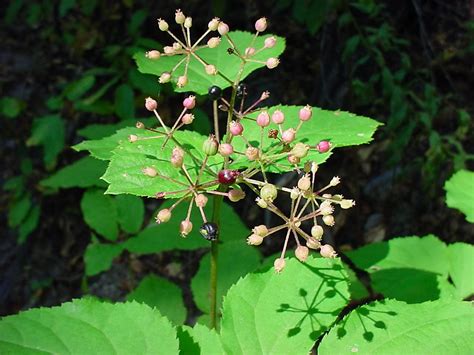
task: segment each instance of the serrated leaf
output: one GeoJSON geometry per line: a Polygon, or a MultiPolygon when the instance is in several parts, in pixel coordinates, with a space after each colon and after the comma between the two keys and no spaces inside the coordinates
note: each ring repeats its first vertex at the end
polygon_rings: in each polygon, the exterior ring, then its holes
{"type": "Polygon", "coordinates": [[[468,302],[456,302],[436,301],[417,304],[407,304],[403,302],[392,300],[369,303],[353,311],[347,316],[324,337],[318,349],[318,354],[342,354],[349,353],[374,354],[472,354],[474,350],[474,329],[472,325],[474,321],[474,308],[468,302]]]}
{"type": "Polygon", "coordinates": [[[103,303],[90,299],[83,299],[66,303],[59,307],[34,309],[16,315],[3,318],[0,322],[0,353],[29,354],[33,353],[76,354],[174,354],[178,353],[178,342],[175,331],[167,319],[161,316],[159,312],[145,305],[136,303],[119,303],[115,304],[103,303]]]}
{"type": "Polygon", "coordinates": [[[148,275],[143,278],[138,286],[132,292],[127,295],[127,300],[130,301],[134,300],[141,303],[145,303],[151,307],[159,310],[162,315],[167,317],[174,325],[183,324],[186,317],[186,309],[183,302],[182,290],[175,284],[163,278],[153,275],[148,275]]]}
{"type": "MultiPolygon", "coordinates": [[[[160,137],[142,140],[132,143],[122,140],[119,145],[113,151],[113,155],[107,170],[102,178],[109,183],[107,194],[130,194],[140,196],[155,197],[157,192],[167,192],[183,190],[182,192],[164,196],[167,198],[177,198],[184,195],[189,183],[184,173],[171,165],[170,158],[175,145],[171,141],[164,149],[162,146],[164,138],[160,137]],[[146,176],[142,171],[145,167],[154,168],[159,174],[155,177],[146,176]]],[[[195,181],[205,156],[202,151],[202,144],[207,138],[195,132],[187,131],[179,131],[174,134],[176,139],[186,145],[189,153],[185,154],[184,163],[191,179],[195,181]]],[[[222,166],[223,158],[219,155],[208,157],[208,165],[212,175],[208,170],[204,170],[200,181],[204,182],[215,181],[218,167],[222,166]]],[[[156,137],[156,133],[143,130],[139,136],[143,138],[156,137]]],[[[217,184],[208,189],[217,188],[217,184]]]]}
{"type": "Polygon", "coordinates": [[[61,152],[64,146],[65,136],[65,125],[63,120],[57,114],[40,118],[34,120],[30,138],[26,141],[27,146],[36,146],[40,145],[43,146],[44,154],[43,159],[46,166],[54,165],[56,160],[57,155],[61,152]]]}
{"type": "MultiPolygon", "coordinates": [[[[124,248],[134,253],[143,254],[148,254],[175,249],[184,250],[191,250],[201,248],[210,247],[210,243],[202,237],[198,231],[203,222],[200,213],[194,208],[193,212],[190,219],[193,224],[193,230],[185,239],[179,235],[179,223],[186,218],[188,203],[180,203],[173,211],[172,219],[169,222],[160,224],[153,224],[142,231],[135,237],[129,239],[123,243],[124,248]]],[[[224,243],[234,240],[245,240],[246,236],[250,233],[249,229],[244,225],[234,210],[227,204],[221,205],[221,220],[226,222],[221,224],[220,239],[224,243]]],[[[205,213],[209,216],[211,215],[212,201],[209,201],[205,209],[205,213]]],[[[170,200],[163,203],[160,208],[168,208],[176,201],[170,200]]]]}
{"type": "Polygon", "coordinates": [[[180,354],[184,355],[191,354],[210,354],[215,355],[220,354],[225,355],[219,336],[216,331],[200,324],[196,323],[193,328],[186,326],[179,327],[177,331],[180,346],[180,354]]]}
{"type": "MultiPolygon", "coordinates": [[[[369,118],[342,111],[327,111],[313,106],[312,113],[312,118],[304,123],[296,136],[295,142],[302,142],[308,144],[313,147],[303,161],[310,160],[320,164],[327,160],[332,152],[320,153],[315,150],[314,146],[322,140],[327,140],[331,142],[335,148],[367,143],[371,141],[374,133],[380,123],[369,118]]],[[[288,106],[281,105],[272,107],[266,109],[271,116],[275,110],[279,110],[283,112],[285,116],[285,120],[282,126],[283,130],[291,128],[296,129],[300,121],[298,117],[298,113],[302,106],[288,106]]],[[[260,146],[260,141],[261,129],[254,121],[248,120],[242,120],[245,136],[250,143],[256,147],[260,146]]],[[[279,166],[271,165],[268,167],[268,171],[275,172],[290,171],[295,168],[287,161],[286,156],[278,161],[279,166]]],[[[264,131],[263,140],[264,153],[271,145],[275,145],[276,141],[268,137],[268,129],[278,129],[278,126],[272,122],[264,131]]],[[[245,167],[251,164],[245,156],[237,156],[232,166],[245,167]]],[[[246,149],[246,143],[239,137],[234,137],[233,144],[236,151],[243,151],[246,149]]],[[[247,116],[251,118],[257,118],[258,112],[251,114],[247,116]]]]}
{"type": "Polygon", "coordinates": [[[449,180],[447,180],[444,187],[447,193],[446,196],[446,202],[449,207],[458,209],[465,214],[467,221],[474,223],[474,172],[465,170],[460,170],[453,175],[449,180]]]}
{"type": "Polygon", "coordinates": [[[121,84],[115,91],[115,100],[114,105],[117,116],[124,120],[127,119],[131,119],[135,117],[134,93],[132,88],[126,84],[121,84]]]}
{"type": "MultiPolygon", "coordinates": [[[[240,240],[224,243],[219,247],[218,270],[219,270],[217,284],[217,308],[220,309],[222,298],[227,292],[230,287],[240,278],[253,271],[260,265],[261,257],[260,253],[257,248],[247,245],[245,239],[245,234],[240,240]]],[[[201,311],[209,314],[209,291],[210,269],[211,256],[208,252],[201,260],[198,271],[191,281],[191,288],[193,293],[194,301],[201,311]]]]}
{"type": "Polygon", "coordinates": [[[93,242],[94,243],[89,244],[84,254],[85,271],[87,276],[92,276],[104,271],[108,270],[111,266],[114,259],[122,253],[123,249],[122,245],[109,244],[105,244],[93,242]]]}
{"type": "Polygon", "coordinates": [[[117,221],[118,217],[116,204],[111,196],[104,195],[103,190],[94,190],[90,189],[85,192],[81,200],[81,208],[85,222],[100,235],[110,240],[116,240],[118,236],[118,225],[117,221]]]}
{"type": "Polygon", "coordinates": [[[305,354],[309,353],[316,339],[327,330],[336,319],[339,312],[348,302],[347,277],[339,260],[329,260],[310,256],[304,265],[294,259],[289,259],[285,268],[279,275],[272,268],[264,273],[249,274],[230,289],[224,301],[223,308],[223,316],[221,324],[221,337],[226,353],[233,354],[268,354],[272,353],[291,354],[305,354]]]}
{"type": "Polygon", "coordinates": [[[145,211],[145,207],[142,199],[138,197],[129,195],[119,195],[115,197],[118,214],[118,221],[120,225],[122,230],[128,233],[137,233],[140,229],[143,223],[144,215],[145,211]]]}
{"type": "Polygon", "coordinates": [[[100,178],[106,170],[107,166],[106,162],[90,157],[85,157],[61,169],[52,175],[40,182],[41,186],[52,188],[65,188],[80,187],[82,188],[96,186],[103,187],[105,184],[100,178]]]}
{"type": "MultiPolygon", "coordinates": [[[[241,60],[235,55],[231,55],[226,51],[230,46],[224,37],[217,48],[204,48],[200,49],[196,52],[206,63],[215,65],[218,71],[224,75],[232,81],[236,78],[240,68],[241,60]]],[[[191,56],[187,72],[188,80],[188,84],[182,88],[175,87],[174,91],[181,92],[193,91],[200,95],[207,94],[209,86],[216,85],[223,89],[229,87],[230,83],[219,75],[214,76],[206,74],[203,64],[191,56]]],[[[154,60],[146,58],[145,53],[137,53],[133,56],[137,63],[140,72],[159,76],[164,72],[170,72],[184,57],[183,55],[163,56],[158,60],[154,60]]],[[[278,57],[283,53],[285,46],[285,39],[274,35],[277,39],[276,45],[272,48],[263,50],[251,58],[255,60],[264,61],[271,57],[278,57]]],[[[255,35],[249,32],[233,31],[229,35],[239,51],[243,53],[253,40],[255,35]]],[[[252,62],[247,62],[243,71],[241,79],[245,78],[252,72],[257,69],[265,66],[265,64],[252,62]]],[[[264,40],[272,35],[269,34],[257,37],[252,47],[259,49],[263,47],[264,40]]],[[[175,85],[178,77],[184,74],[184,63],[174,71],[172,80],[175,85]]]]}
{"type": "Polygon", "coordinates": [[[449,262],[449,274],[461,298],[466,298],[474,294],[474,278],[472,274],[474,267],[474,246],[463,243],[456,243],[448,246],[449,262]]]}
{"type": "Polygon", "coordinates": [[[449,258],[448,247],[440,240],[433,235],[422,237],[406,237],[393,239],[387,242],[371,244],[346,253],[356,266],[369,272],[374,290],[383,294],[387,297],[393,298],[410,303],[417,303],[440,298],[455,299],[461,299],[460,294],[448,281],[449,271],[449,258]]]}

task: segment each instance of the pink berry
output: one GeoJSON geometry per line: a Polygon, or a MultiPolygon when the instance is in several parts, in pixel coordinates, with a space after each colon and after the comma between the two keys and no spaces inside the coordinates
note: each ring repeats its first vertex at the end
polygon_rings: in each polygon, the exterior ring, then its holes
{"type": "Polygon", "coordinates": [[[273,37],[269,37],[265,39],[264,43],[264,47],[267,48],[271,48],[275,46],[276,42],[276,38],[272,36],[273,37]]]}
{"type": "Polygon", "coordinates": [[[279,110],[277,110],[273,113],[272,117],[272,121],[276,124],[281,124],[283,123],[285,118],[283,112],[279,110]]]}
{"type": "Polygon", "coordinates": [[[232,121],[230,124],[230,133],[235,136],[240,135],[241,135],[244,129],[241,123],[236,121],[232,121]]]}
{"type": "Polygon", "coordinates": [[[267,59],[266,64],[267,68],[272,69],[276,68],[279,64],[280,62],[278,58],[270,57],[272,58],[267,59]]]}
{"type": "Polygon", "coordinates": [[[185,237],[192,231],[193,225],[191,221],[186,219],[186,220],[181,221],[179,231],[180,229],[180,232],[181,236],[185,237]]]}
{"type": "Polygon", "coordinates": [[[316,148],[320,153],[324,153],[330,150],[331,146],[331,143],[329,141],[323,140],[324,141],[320,141],[316,146],[316,148]]]}
{"type": "Polygon", "coordinates": [[[254,55],[256,50],[254,50],[256,49],[252,47],[248,47],[247,49],[246,47],[245,54],[246,56],[250,56],[254,55]]]}
{"type": "Polygon", "coordinates": [[[258,115],[256,120],[257,124],[261,127],[267,127],[270,123],[270,117],[267,111],[263,111],[258,115]]]}
{"type": "Polygon", "coordinates": [[[189,96],[183,100],[183,106],[188,109],[193,109],[195,106],[195,96],[193,95],[191,95],[189,96]]]}
{"type": "Polygon", "coordinates": [[[195,118],[193,114],[187,113],[189,114],[185,114],[182,118],[182,123],[188,125],[186,124],[191,124],[193,122],[194,118],[195,118]]]}
{"type": "Polygon", "coordinates": [[[230,156],[234,152],[232,144],[224,143],[219,146],[219,153],[223,156],[225,157],[230,156]]]}
{"type": "Polygon", "coordinates": [[[288,144],[292,142],[295,138],[296,132],[293,128],[286,129],[288,130],[283,131],[282,135],[282,139],[284,143],[288,144]]]}
{"type": "Polygon", "coordinates": [[[262,32],[266,30],[267,26],[267,22],[266,18],[263,17],[259,19],[255,22],[255,28],[257,32],[262,32]]]}
{"type": "Polygon", "coordinates": [[[308,105],[306,105],[306,106],[301,109],[300,108],[299,115],[299,119],[302,121],[307,121],[311,118],[312,114],[312,107],[308,105]]]}
{"type": "Polygon", "coordinates": [[[159,51],[155,50],[151,50],[151,51],[146,52],[145,56],[149,59],[155,60],[160,58],[161,54],[159,51]]]}
{"type": "Polygon", "coordinates": [[[321,245],[320,249],[320,253],[322,257],[327,258],[335,258],[337,255],[332,246],[328,244],[324,244],[326,245],[321,245]]]}
{"type": "Polygon", "coordinates": [[[156,110],[157,106],[157,101],[151,98],[152,97],[147,97],[145,100],[145,106],[148,111],[152,111],[156,110]]]}
{"type": "Polygon", "coordinates": [[[220,35],[226,35],[229,31],[229,27],[226,23],[222,22],[220,22],[217,29],[220,35]]]}

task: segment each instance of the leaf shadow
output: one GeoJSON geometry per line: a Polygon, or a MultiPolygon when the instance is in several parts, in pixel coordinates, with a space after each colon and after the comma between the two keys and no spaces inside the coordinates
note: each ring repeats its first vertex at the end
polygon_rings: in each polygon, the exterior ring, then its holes
{"type": "Polygon", "coordinates": [[[339,283],[348,281],[345,275],[342,271],[344,269],[338,264],[333,264],[327,268],[317,268],[304,263],[303,265],[321,278],[322,280],[315,290],[308,290],[304,288],[300,288],[296,291],[302,300],[302,306],[294,306],[287,303],[282,303],[276,311],[280,313],[288,312],[293,313],[299,313],[302,315],[295,325],[288,330],[287,337],[292,337],[298,335],[302,330],[302,325],[306,322],[310,322],[311,332],[308,334],[311,340],[316,341],[322,334],[328,330],[328,326],[324,325],[320,320],[318,316],[325,315],[333,315],[335,320],[343,307],[335,309],[331,308],[325,309],[325,302],[336,297],[342,298],[346,303],[350,300],[338,289],[339,283]]]}

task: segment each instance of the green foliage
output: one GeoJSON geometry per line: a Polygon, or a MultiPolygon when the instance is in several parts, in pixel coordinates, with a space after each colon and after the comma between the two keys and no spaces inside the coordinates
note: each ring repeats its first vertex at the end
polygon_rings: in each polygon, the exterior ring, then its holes
{"type": "Polygon", "coordinates": [[[117,219],[120,226],[122,230],[128,233],[136,233],[140,230],[143,223],[145,211],[143,200],[135,196],[127,195],[118,195],[115,199],[118,214],[117,219]]]}
{"type": "MultiPolygon", "coordinates": [[[[223,243],[219,249],[218,269],[217,290],[218,310],[223,297],[231,286],[242,277],[256,269],[260,264],[261,255],[257,248],[253,248],[247,245],[245,241],[245,234],[238,234],[231,232],[236,236],[240,236],[240,239],[223,243]]],[[[210,260],[211,256],[207,253],[201,260],[197,274],[192,278],[191,288],[193,292],[194,300],[199,309],[206,313],[210,313],[209,304],[209,298],[210,260]]]]}
{"type": "Polygon", "coordinates": [[[113,260],[122,253],[123,249],[122,245],[107,244],[103,244],[96,241],[93,241],[87,248],[84,255],[85,273],[88,276],[92,276],[100,273],[107,270],[111,267],[113,260]]]}
{"type": "Polygon", "coordinates": [[[83,299],[66,303],[59,307],[34,309],[16,315],[3,318],[0,322],[0,352],[20,354],[45,353],[104,354],[125,354],[138,353],[143,354],[166,353],[178,353],[178,344],[175,331],[167,319],[161,316],[159,312],[145,305],[134,302],[114,305],[90,299],[83,299]]]}
{"type": "MultiPolygon", "coordinates": [[[[207,94],[209,86],[216,85],[223,89],[229,87],[231,84],[219,75],[210,75],[206,74],[203,64],[191,56],[188,69],[188,83],[184,88],[174,87],[175,92],[182,92],[193,91],[200,95],[207,94]]],[[[221,73],[228,78],[235,78],[240,68],[241,60],[237,57],[233,55],[229,55],[227,51],[230,45],[225,37],[217,48],[203,48],[196,51],[204,62],[215,65],[221,73]]],[[[146,58],[145,53],[141,52],[134,55],[136,61],[140,72],[159,76],[164,72],[170,72],[184,57],[180,55],[168,56],[162,56],[159,60],[154,60],[146,58]]],[[[270,49],[266,49],[255,55],[252,59],[259,60],[265,60],[270,57],[277,57],[282,54],[285,48],[285,39],[281,37],[275,36],[277,39],[276,45],[270,49]]],[[[234,31],[228,33],[237,48],[243,51],[248,47],[254,38],[254,34],[248,32],[234,31]]],[[[265,64],[252,62],[248,62],[243,72],[242,80],[257,69],[265,66],[265,64]]],[[[262,47],[265,39],[272,35],[268,34],[258,37],[254,42],[254,47],[258,49],[262,47]]],[[[173,85],[179,76],[184,75],[184,62],[173,74],[173,85]]]]}
{"type": "Polygon", "coordinates": [[[356,353],[369,354],[471,354],[474,350],[474,344],[472,340],[474,333],[472,326],[474,319],[474,309],[468,302],[455,302],[437,301],[418,304],[408,304],[394,300],[385,300],[368,304],[354,310],[334,327],[330,331],[323,339],[317,353],[324,355],[329,354],[356,353]]]}
{"type": "Polygon", "coordinates": [[[162,315],[167,317],[172,323],[178,325],[184,323],[186,316],[186,309],[183,302],[183,298],[181,289],[173,283],[163,278],[152,275],[148,275],[143,278],[138,286],[126,297],[129,302],[133,300],[141,303],[145,303],[151,307],[159,310],[162,315]]]}
{"type": "Polygon", "coordinates": [[[20,113],[22,109],[22,107],[21,102],[17,99],[10,97],[5,96],[5,97],[0,98],[0,116],[3,116],[12,119],[12,118],[16,118],[20,113]]]}
{"type": "Polygon", "coordinates": [[[189,354],[220,354],[225,355],[219,335],[215,331],[197,323],[194,327],[184,326],[179,327],[177,331],[179,342],[180,354],[184,355],[189,354]]]}
{"type": "Polygon", "coordinates": [[[57,189],[62,188],[66,188],[79,187],[83,188],[96,186],[99,187],[104,187],[105,183],[99,179],[106,170],[107,164],[103,161],[90,157],[85,157],[59,170],[47,178],[41,181],[40,184],[45,187],[57,189]]]}
{"type": "Polygon", "coordinates": [[[34,120],[30,138],[26,142],[27,146],[42,146],[44,151],[44,164],[48,167],[54,166],[56,162],[56,157],[62,150],[64,146],[65,136],[65,129],[64,122],[59,115],[51,115],[36,119],[34,120]]]}
{"type": "Polygon", "coordinates": [[[347,253],[356,266],[370,273],[373,289],[387,297],[393,298],[410,303],[417,303],[441,298],[454,299],[462,299],[474,292],[474,284],[471,276],[465,272],[472,266],[472,249],[468,245],[461,243],[448,246],[434,236],[408,237],[393,239],[387,242],[371,244],[347,253]],[[448,276],[452,278],[454,274],[456,281],[453,286],[448,280],[448,276]]]}
{"type": "Polygon", "coordinates": [[[460,170],[453,175],[449,180],[447,180],[444,187],[446,191],[446,202],[449,207],[458,209],[459,210],[466,215],[466,220],[474,224],[474,172],[465,170],[460,170]]]}
{"type": "Polygon", "coordinates": [[[102,190],[87,190],[84,194],[81,201],[81,208],[85,222],[99,234],[109,240],[116,240],[118,236],[118,216],[117,207],[112,197],[105,195],[102,190]]]}
{"type": "Polygon", "coordinates": [[[347,277],[339,260],[332,260],[310,257],[304,265],[293,259],[287,260],[287,265],[281,274],[276,274],[273,270],[269,270],[264,273],[249,274],[230,289],[224,301],[221,328],[221,337],[226,353],[265,354],[275,352],[304,354],[310,351],[316,339],[322,334],[336,321],[338,313],[348,303],[347,277]]]}
{"type": "MultiPolygon", "coordinates": [[[[371,119],[346,112],[324,110],[319,108],[313,107],[312,112],[312,119],[306,122],[303,127],[298,133],[296,137],[297,140],[313,146],[318,144],[322,140],[328,140],[337,148],[341,147],[364,144],[370,142],[375,131],[380,123],[371,119]]],[[[285,121],[282,125],[283,129],[296,128],[300,121],[298,117],[298,113],[302,106],[286,106],[281,105],[268,108],[268,112],[271,116],[275,110],[279,110],[283,112],[285,116],[285,121]]],[[[248,141],[255,146],[260,146],[260,127],[253,121],[243,120],[245,135],[248,141]]],[[[270,166],[268,170],[274,172],[290,171],[294,169],[284,156],[279,162],[279,166],[270,166]]],[[[310,151],[306,159],[314,161],[319,164],[323,163],[331,154],[331,152],[321,154],[314,150],[310,151]]],[[[236,150],[245,151],[245,142],[237,136],[233,142],[236,150]]],[[[244,156],[237,158],[234,164],[239,167],[246,167],[251,163],[244,156]]],[[[275,141],[265,135],[263,139],[263,146],[267,148],[275,141]]],[[[247,115],[252,118],[256,118],[258,113],[247,115]]],[[[278,128],[278,126],[272,123],[270,128],[278,128]]]]}
{"type": "Polygon", "coordinates": [[[135,117],[134,93],[132,88],[129,85],[123,84],[116,89],[115,94],[115,112],[118,117],[122,119],[131,119],[135,117]]]}

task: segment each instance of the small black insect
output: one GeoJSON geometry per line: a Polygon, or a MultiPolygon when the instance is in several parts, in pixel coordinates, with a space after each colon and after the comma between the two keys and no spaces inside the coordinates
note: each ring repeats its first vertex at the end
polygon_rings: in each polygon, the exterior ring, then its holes
{"type": "Polygon", "coordinates": [[[247,85],[245,83],[241,83],[237,86],[237,90],[236,94],[239,98],[244,96],[247,95],[247,85]]]}
{"type": "Polygon", "coordinates": [[[230,47],[227,49],[227,53],[231,55],[232,54],[234,54],[234,49],[230,47]]]}
{"type": "Polygon", "coordinates": [[[222,96],[222,91],[220,87],[213,85],[215,86],[211,86],[208,90],[208,95],[211,100],[217,100],[221,98],[222,96]]]}
{"type": "Polygon", "coordinates": [[[217,240],[218,234],[219,232],[217,224],[212,222],[206,222],[200,227],[199,231],[200,233],[206,240],[213,241],[217,240]]]}

